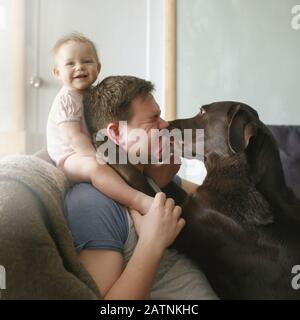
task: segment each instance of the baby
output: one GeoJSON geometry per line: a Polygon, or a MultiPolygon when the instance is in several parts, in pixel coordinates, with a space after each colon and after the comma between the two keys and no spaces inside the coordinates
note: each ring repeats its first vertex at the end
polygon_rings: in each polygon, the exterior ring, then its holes
{"type": "Polygon", "coordinates": [[[109,197],[119,202],[127,207],[132,208],[144,214],[149,210],[153,200],[154,199],[130,187],[122,179],[112,168],[105,164],[99,164],[96,159],[96,151],[92,144],[91,137],[89,133],[84,119],[83,104],[82,100],[84,92],[95,82],[101,69],[101,65],[98,56],[94,43],[82,35],[78,34],[72,34],[59,39],[53,49],[53,54],[55,62],[53,70],[54,76],[60,80],[63,86],[56,96],[53,103],[49,114],[47,126],[47,149],[50,156],[57,166],[62,169],[68,179],[73,183],[88,182],[109,197]]]}

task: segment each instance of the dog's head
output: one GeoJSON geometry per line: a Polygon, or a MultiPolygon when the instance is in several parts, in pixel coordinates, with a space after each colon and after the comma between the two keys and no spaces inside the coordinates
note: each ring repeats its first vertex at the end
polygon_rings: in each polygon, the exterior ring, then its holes
{"type": "MultiPolygon", "coordinates": [[[[195,117],[187,119],[181,119],[170,122],[170,127],[179,128],[182,132],[186,129],[203,129],[205,142],[204,149],[204,156],[207,157],[211,154],[219,155],[223,158],[229,157],[234,154],[243,152],[247,147],[251,137],[255,135],[257,131],[257,124],[260,122],[258,116],[255,110],[244,104],[233,102],[216,102],[201,107],[199,112],[195,117]]],[[[191,145],[194,154],[197,153],[195,140],[191,145]]],[[[186,138],[184,143],[189,143],[186,138]]]]}
{"type": "Polygon", "coordinates": [[[284,177],[277,145],[269,129],[261,122],[257,113],[253,108],[243,103],[237,102],[226,101],[224,102],[215,102],[201,107],[199,112],[195,117],[187,119],[181,119],[170,122],[171,127],[179,128],[182,132],[185,129],[204,129],[204,156],[206,161],[210,163],[210,158],[215,159],[219,157],[222,159],[234,156],[234,155],[244,153],[246,157],[250,170],[251,177],[255,184],[261,186],[263,190],[268,188],[271,184],[273,188],[280,188],[285,186],[284,177]]]}

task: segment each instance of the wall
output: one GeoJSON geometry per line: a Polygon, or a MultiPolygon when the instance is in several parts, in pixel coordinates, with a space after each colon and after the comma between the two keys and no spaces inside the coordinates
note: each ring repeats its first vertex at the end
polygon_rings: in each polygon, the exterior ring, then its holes
{"type": "Polygon", "coordinates": [[[264,122],[271,124],[300,124],[299,102],[300,80],[300,30],[294,30],[291,26],[292,15],[291,10],[300,1],[286,0],[187,0],[177,0],[178,10],[177,24],[178,30],[178,90],[177,94],[178,102],[178,117],[184,117],[194,115],[200,105],[219,100],[236,100],[245,102],[256,108],[264,122]]]}
{"type": "Polygon", "coordinates": [[[0,0],[0,61],[0,74],[6,76],[1,78],[0,84],[0,132],[8,132],[11,128],[11,111],[10,104],[11,106],[12,83],[12,79],[10,70],[12,61],[11,60],[11,40],[12,36],[11,21],[12,21],[11,2],[8,0],[0,0]]]}

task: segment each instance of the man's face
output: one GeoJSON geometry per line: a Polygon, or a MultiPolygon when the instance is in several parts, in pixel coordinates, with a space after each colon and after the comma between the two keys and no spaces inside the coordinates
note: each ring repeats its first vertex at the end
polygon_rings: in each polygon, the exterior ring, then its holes
{"type": "Polygon", "coordinates": [[[148,95],[147,97],[136,97],[131,103],[130,107],[131,117],[127,124],[127,133],[125,126],[119,126],[119,141],[121,146],[127,150],[129,154],[138,153],[147,157],[150,162],[151,154],[157,157],[157,155],[161,156],[162,146],[163,142],[159,139],[154,138],[153,133],[168,127],[169,123],[160,117],[161,112],[160,108],[152,95],[148,95]],[[152,129],[157,129],[153,131],[152,129]]]}

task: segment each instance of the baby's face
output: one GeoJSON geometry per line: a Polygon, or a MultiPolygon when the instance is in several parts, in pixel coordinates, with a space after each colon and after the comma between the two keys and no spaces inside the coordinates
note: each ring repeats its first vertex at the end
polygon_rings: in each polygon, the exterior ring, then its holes
{"type": "Polygon", "coordinates": [[[88,43],[81,43],[70,41],[61,46],[58,51],[56,55],[56,66],[53,70],[54,75],[62,81],[65,86],[72,90],[81,91],[85,90],[93,84],[97,78],[100,71],[101,66],[97,59],[94,52],[88,43]]]}

